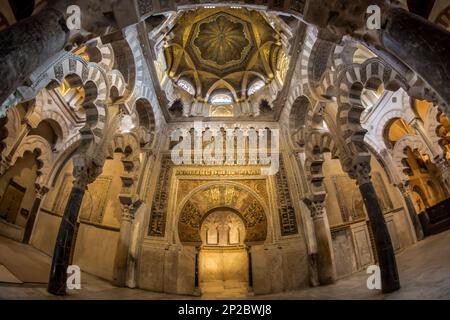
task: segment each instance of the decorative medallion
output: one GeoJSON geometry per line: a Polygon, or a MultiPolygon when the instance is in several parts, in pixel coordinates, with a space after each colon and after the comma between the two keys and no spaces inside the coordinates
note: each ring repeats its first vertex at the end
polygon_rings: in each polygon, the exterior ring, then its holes
{"type": "Polygon", "coordinates": [[[212,16],[202,21],[196,25],[191,40],[191,44],[196,57],[200,61],[205,64],[220,70],[228,68],[242,63],[247,56],[251,48],[252,41],[247,23],[228,14],[223,13],[212,16]]]}

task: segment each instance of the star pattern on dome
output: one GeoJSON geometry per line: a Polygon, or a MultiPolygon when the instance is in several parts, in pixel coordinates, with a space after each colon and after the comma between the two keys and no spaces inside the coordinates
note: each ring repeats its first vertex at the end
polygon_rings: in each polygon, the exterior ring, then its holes
{"type": "Polygon", "coordinates": [[[227,14],[223,13],[211,17],[197,24],[191,42],[196,56],[198,60],[215,68],[220,69],[226,68],[241,63],[245,59],[253,43],[250,39],[250,32],[246,23],[227,14]]]}
{"type": "MultiPolygon", "coordinates": [[[[279,53],[282,49],[281,36],[267,21],[261,13],[256,10],[236,10],[228,8],[216,8],[214,9],[199,9],[184,12],[177,20],[167,37],[164,49],[165,63],[167,67],[166,71],[170,79],[176,84],[181,80],[185,81],[193,87],[195,94],[190,96],[197,103],[211,104],[212,98],[221,93],[227,94],[231,100],[230,104],[236,104],[241,103],[249,99],[250,94],[255,94],[255,90],[248,91],[250,86],[259,81],[269,86],[277,71],[279,53]]],[[[185,96],[185,100],[190,98],[185,96]]]]}

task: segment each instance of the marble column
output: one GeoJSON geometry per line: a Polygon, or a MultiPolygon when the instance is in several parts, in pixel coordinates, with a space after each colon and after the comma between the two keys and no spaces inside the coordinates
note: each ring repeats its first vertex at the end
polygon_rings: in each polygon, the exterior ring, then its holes
{"type": "Polygon", "coordinates": [[[76,223],[86,189],[91,180],[89,176],[89,170],[84,167],[79,169],[75,168],[74,173],[75,180],[63,215],[56,241],[52,262],[48,287],[48,292],[57,295],[65,295],[66,293],[67,269],[70,261],[73,243],[73,239],[76,229],[76,223]]]}
{"type": "Polygon", "coordinates": [[[46,62],[50,57],[63,49],[68,38],[69,32],[66,26],[64,16],[60,11],[50,8],[46,8],[37,14],[31,17],[21,21],[0,32],[0,74],[0,104],[4,102],[13,92],[13,91],[23,83],[31,73],[46,62]]]}
{"type": "Polygon", "coordinates": [[[387,226],[385,222],[383,213],[377,195],[370,177],[370,166],[369,162],[362,162],[357,164],[355,171],[356,178],[368,215],[372,232],[374,237],[377,256],[381,272],[382,290],[383,293],[387,293],[395,291],[400,288],[400,284],[394,251],[387,226]]]}
{"type": "Polygon", "coordinates": [[[41,205],[42,201],[43,198],[48,191],[49,190],[48,188],[44,186],[36,185],[36,197],[34,201],[27,221],[25,226],[24,235],[22,241],[24,243],[29,243],[34,226],[35,221],[41,205]]]}
{"type": "Polygon", "coordinates": [[[309,199],[304,200],[310,210],[315,232],[317,247],[317,252],[314,259],[317,266],[318,280],[321,285],[324,285],[332,283],[336,280],[336,275],[332,242],[328,219],[325,211],[324,202],[317,202],[309,199]]]}
{"type": "Polygon", "coordinates": [[[411,198],[411,194],[410,185],[400,184],[398,187],[402,194],[406,204],[409,215],[415,231],[417,241],[423,240],[424,236],[423,229],[421,224],[414,206],[413,201],[411,198]]]}
{"type": "Polygon", "coordinates": [[[123,203],[121,204],[122,211],[120,231],[119,239],[116,251],[114,276],[115,282],[118,286],[125,287],[127,284],[128,267],[130,244],[131,244],[132,228],[134,217],[136,211],[142,203],[141,201],[135,201],[137,202],[123,203]]]}

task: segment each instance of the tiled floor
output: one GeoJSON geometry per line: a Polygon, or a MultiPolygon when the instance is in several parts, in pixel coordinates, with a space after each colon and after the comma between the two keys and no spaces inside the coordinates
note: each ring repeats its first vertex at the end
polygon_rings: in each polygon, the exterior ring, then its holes
{"type": "MultiPolygon", "coordinates": [[[[366,286],[367,275],[362,272],[340,280],[331,285],[301,290],[261,296],[251,296],[247,298],[268,299],[450,299],[450,230],[438,235],[432,236],[403,251],[397,255],[397,260],[402,287],[399,291],[385,295],[375,290],[368,290],[366,286]]],[[[198,297],[171,295],[150,292],[138,289],[118,288],[105,281],[84,273],[82,279],[82,289],[69,292],[65,298],[52,296],[46,292],[46,286],[43,280],[48,274],[50,258],[28,246],[0,237],[0,299],[190,299],[198,297]]]]}

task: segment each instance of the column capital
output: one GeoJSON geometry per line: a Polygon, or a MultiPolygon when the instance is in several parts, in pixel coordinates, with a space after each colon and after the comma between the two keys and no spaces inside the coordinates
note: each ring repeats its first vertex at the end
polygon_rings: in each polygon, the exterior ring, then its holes
{"type": "Polygon", "coordinates": [[[49,188],[47,186],[39,184],[35,184],[35,188],[36,196],[37,199],[42,199],[46,195],[49,190],[49,188]]]}
{"type": "Polygon", "coordinates": [[[359,162],[353,167],[354,175],[357,181],[358,185],[361,185],[366,184],[371,182],[371,174],[370,176],[371,167],[369,161],[362,161],[364,162],[359,162]]]}
{"type": "Polygon", "coordinates": [[[311,218],[318,218],[323,216],[325,212],[325,201],[321,200],[315,200],[308,198],[304,198],[303,200],[309,209],[310,210],[311,218]]]}
{"type": "Polygon", "coordinates": [[[104,163],[107,155],[102,148],[102,145],[98,145],[92,142],[88,142],[81,146],[80,146],[77,152],[73,157],[73,176],[75,179],[73,183],[76,188],[83,190],[85,190],[90,183],[94,182],[97,177],[102,173],[104,163]]]}
{"type": "Polygon", "coordinates": [[[133,221],[137,210],[141,205],[143,201],[139,199],[134,201],[130,198],[128,200],[130,201],[126,201],[123,197],[120,197],[121,205],[122,213],[121,211],[121,216],[122,220],[129,221],[133,221]]]}
{"type": "Polygon", "coordinates": [[[406,182],[404,182],[397,184],[397,186],[402,194],[405,196],[409,195],[411,191],[411,188],[408,182],[404,181],[406,182]]]}
{"type": "Polygon", "coordinates": [[[122,211],[121,212],[121,216],[122,220],[131,221],[135,220],[134,219],[134,215],[135,211],[133,209],[131,205],[123,205],[122,203],[121,207],[122,211]]]}
{"type": "Polygon", "coordinates": [[[73,169],[73,176],[75,179],[73,183],[73,186],[81,190],[85,190],[89,184],[93,182],[100,175],[102,171],[102,167],[98,166],[93,163],[92,163],[88,165],[75,165],[73,169]]]}
{"type": "Polygon", "coordinates": [[[3,176],[10,167],[11,165],[10,161],[9,161],[6,159],[1,159],[0,162],[0,175],[3,176]]]}

